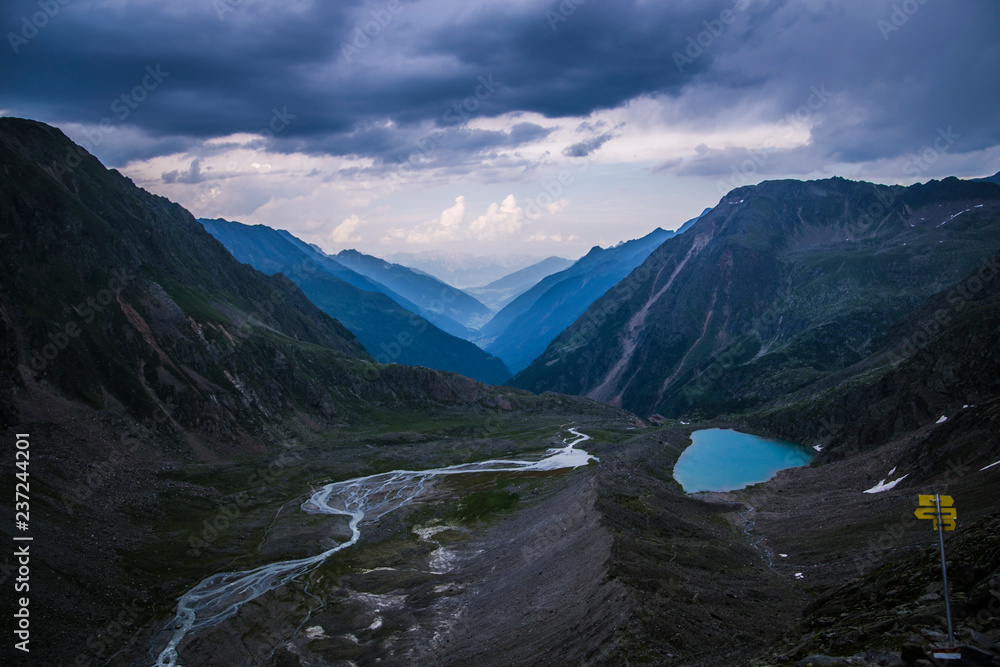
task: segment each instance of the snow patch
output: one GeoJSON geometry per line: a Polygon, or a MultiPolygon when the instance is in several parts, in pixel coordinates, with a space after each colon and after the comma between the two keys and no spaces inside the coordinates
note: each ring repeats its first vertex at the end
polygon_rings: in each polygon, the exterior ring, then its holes
{"type": "Polygon", "coordinates": [[[821,445],[814,445],[813,448],[815,451],[820,452],[824,449],[823,448],[821,445]]]}
{"type": "Polygon", "coordinates": [[[981,468],[981,471],[983,471],[998,465],[1000,465],[1000,461],[998,461],[981,468]]]}
{"type": "Polygon", "coordinates": [[[788,556],[788,555],[783,553],[779,553],[778,555],[783,558],[787,558],[788,556]]]}
{"type": "Polygon", "coordinates": [[[908,476],[908,473],[897,479],[887,483],[885,479],[881,480],[878,484],[869,489],[864,491],[864,493],[873,494],[892,489],[900,482],[908,476]]]}
{"type": "Polygon", "coordinates": [[[322,626],[317,625],[306,628],[305,633],[305,637],[311,640],[328,638],[322,626]]]}
{"type": "Polygon", "coordinates": [[[942,423],[946,421],[947,421],[947,417],[943,415],[934,423],[938,424],[942,423]]]}
{"type": "Polygon", "coordinates": [[[966,209],[962,211],[960,211],[960,212],[950,216],[951,217],[942,222],[935,227],[939,227],[945,224],[951,220],[952,220],[962,214],[972,209],[966,209]]]}
{"type": "Polygon", "coordinates": [[[801,572],[799,572],[794,574],[795,579],[804,579],[804,574],[801,572]]]}

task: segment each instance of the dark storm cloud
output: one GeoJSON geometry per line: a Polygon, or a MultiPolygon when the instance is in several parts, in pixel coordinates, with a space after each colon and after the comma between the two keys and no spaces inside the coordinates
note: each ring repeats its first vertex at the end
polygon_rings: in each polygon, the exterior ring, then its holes
{"type": "MultiPolygon", "coordinates": [[[[681,5],[679,9],[593,3],[581,5],[553,31],[545,12],[558,11],[558,3],[516,7],[500,2],[469,13],[431,3],[403,3],[388,24],[375,30],[356,54],[350,47],[386,4],[303,2],[288,6],[260,1],[236,3],[220,18],[214,3],[89,3],[81,0],[64,5],[16,54],[5,50],[2,76],[6,107],[48,119],[97,125],[105,117],[114,123],[135,124],[152,136],[174,135],[207,138],[238,132],[257,132],[266,122],[273,106],[286,107],[298,118],[287,130],[291,137],[325,137],[352,133],[371,121],[388,118],[403,126],[438,121],[450,106],[475,94],[479,76],[493,76],[503,86],[483,104],[479,114],[495,115],[510,111],[537,111],[550,116],[588,113],[593,109],[613,107],[637,95],[679,87],[684,79],[670,64],[671,43],[679,41],[713,3],[681,5]],[[160,66],[168,75],[161,86],[123,117],[123,110],[111,106],[141,84],[147,66],[160,66]]],[[[0,22],[14,33],[23,18],[39,8],[34,1],[5,2],[0,22]]]]}
{"type": "Polygon", "coordinates": [[[200,169],[200,159],[195,158],[191,163],[188,170],[184,171],[174,170],[162,174],[162,180],[167,183],[179,183],[196,184],[204,181],[205,178],[200,169]]]}
{"type": "MultiPolygon", "coordinates": [[[[533,124],[506,132],[464,129],[465,120],[525,110],[556,118],[615,108],[643,95],[671,101],[664,124],[712,129],[734,108],[752,109],[750,121],[777,122],[805,106],[810,110],[811,160],[852,162],[875,160],[918,150],[942,126],[962,135],[953,151],[973,151],[999,144],[1000,16],[995,0],[939,1],[724,0],[659,2],[606,2],[575,0],[536,3],[352,2],[191,1],[174,3],[68,1],[29,38],[23,21],[39,11],[38,1],[14,0],[0,9],[7,44],[0,45],[0,107],[49,121],[133,128],[95,152],[118,160],[161,154],[179,145],[238,132],[267,132],[276,110],[294,115],[271,143],[278,149],[371,157],[388,165],[405,161],[431,126],[450,135],[427,161],[436,164],[540,140],[551,131],[533,124]],[[814,110],[809,104],[813,89],[825,87],[833,96],[814,110]],[[453,124],[448,112],[475,99],[475,110],[453,124]],[[149,66],[167,73],[154,88],[147,87],[149,66]],[[481,76],[497,83],[486,91],[481,76]]],[[[608,139],[595,128],[594,135],[566,148],[570,155],[587,154],[608,139]]]]}
{"type": "Polygon", "coordinates": [[[585,157],[612,139],[615,135],[611,132],[607,132],[587,140],[573,144],[563,150],[563,154],[569,157],[585,157]]]}
{"type": "Polygon", "coordinates": [[[553,130],[532,123],[522,122],[514,125],[510,131],[474,129],[465,126],[449,127],[389,127],[385,125],[368,125],[348,133],[303,137],[282,137],[271,145],[277,151],[344,155],[359,155],[372,158],[381,165],[420,164],[427,166],[442,166],[473,161],[492,150],[522,146],[546,138],[553,130]]]}

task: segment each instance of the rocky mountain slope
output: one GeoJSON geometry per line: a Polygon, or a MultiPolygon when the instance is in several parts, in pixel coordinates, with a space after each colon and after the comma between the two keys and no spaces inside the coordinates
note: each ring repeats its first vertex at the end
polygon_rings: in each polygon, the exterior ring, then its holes
{"type": "MultiPolygon", "coordinates": [[[[411,303],[412,311],[398,304],[410,302],[382,285],[377,292],[347,283],[342,273],[354,271],[288,234],[262,225],[251,226],[222,220],[201,220],[202,224],[238,259],[265,273],[286,275],[323,311],[342,322],[354,334],[377,361],[427,367],[461,374],[491,384],[500,384],[511,376],[502,362],[469,342],[445,332],[415,312],[426,311],[411,303]]],[[[355,272],[360,281],[372,280],[355,272]]],[[[446,317],[455,329],[463,328],[446,317]]]]}
{"type": "MultiPolygon", "coordinates": [[[[359,374],[370,359],[354,335],[315,307],[285,278],[269,278],[235,261],[182,207],[138,189],[117,172],[107,170],[53,128],[28,121],[3,118],[0,130],[2,170],[3,274],[4,350],[2,372],[6,405],[37,390],[50,391],[97,408],[120,404],[139,419],[167,411],[172,422],[227,438],[263,419],[310,406],[337,414],[327,383],[343,386],[337,375],[312,366],[300,355],[318,355],[359,374]]],[[[17,410],[5,414],[5,424],[17,419],[17,410]]]]}
{"type": "Polygon", "coordinates": [[[799,390],[871,355],[895,323],[932,294],[958,282],[1000,245],[1000,189],[994,184],[949,179],[903,188],[834,179],[813,182],[777,181],[734,190],[686,232],[665,242],[633,273],[598,300],[529,367],[510,381],[513,386],[585,395],[644,414],[714,414],[760,408],[777,397],[799,390]]]}
{"type": "Polygon", "coordinates": [[[515,299],[495,315],[480,331],[480,343],[485,350],[503,359],[509,368],[515,373],[529,365],[555,337],[580,316],[592,303],[644,261],[653,250],[675,233],[658,229],[644,237],[626,242],[611,248],[596,247],[569,268],[548,276],[515,299]]]}
{"type": "Polygon", "coordinates": [[[754,425],[798,439],[815,441],[824,447],[823,459],[840,459],[885,443],[934,423],[939,425],[932,440],[913,444],[904,462],[909,469],[927,470],[947,459],[967,459],[974,453],[1000,460],[1000,431],[995,427],[1000,414],[1000,363],[994,342],[1000,339],[1000,253],[982,258],[981,264],[956,284],[933,295],[892,326],[873,355],[800,390],[781,397],[753,416],[754,425]]]}
{"type": "MultiPolygon", "coordinates": [[[[158,627],[184,588],[253,551],[274,512],[320,476],[364,473],[413,437],[395,434],[394,425],[436,421],[445,432],[441,446],[407,452],[409,464],[462,461],[479,453],[483,441],[511,450],[510,442],[474,440],[504,431],[506,422],[536,418],[556,425],[568,415],[607,409],[574,399],[539,398],[514,390],[489,387],[462,376],[421,368],[375,364],[354,335],[319,309],[286,277],[265,275],[237,261],[182,207],[137,188],[118,172],[108,170],[54,127],[31,121],[0,118],[0,323],[0,430],[6,443],[25,433],[30,443],[32,657],[39,664],[119,664],[137,629],[158,627]]],[[[14,558],[0,557],[0,579],[10,582],[14,558]]],[[[1,530],[9,537],[14,528],[10,521],[1,530]]]]}

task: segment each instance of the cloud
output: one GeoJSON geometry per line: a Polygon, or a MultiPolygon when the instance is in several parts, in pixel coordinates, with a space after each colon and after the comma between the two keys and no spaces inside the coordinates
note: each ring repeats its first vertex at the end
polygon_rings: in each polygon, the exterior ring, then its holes
{"type": "Polygon", "coordinates": [[[175,183],[196,184],[205,180],[200,171],[200,158],[195,158],[190,164],[189,170],[184,171],[174,170],[162,173],[162,178],[165,183],[175,183]]]}
{"type": "MultiPolygon", "coordinates": [[[[67,7],[16,53],[17,65],[0,70],[6,110],[43,120],[97,127],[105,118],[118,130],[133,128],[149,139],[141,148],[159,156],[178,144],[240,133],[263,134],[280,151],[371,157],[388,164],[405,159],[420,133],[433,128],[449,134],[434,163],[544,140],[545,130],[536,125],[494,135],[467,128],[471,120],[519,112],[579,120],[650,96],[680,101],[684,122],[715,123],[732,107],[765,101],[770,122],[800,107],[810,86],[826,85],[841,92],[848,114],[829,115],[813,127],[818,159],[855,162],[903,155],[939,126],[953,125],[963,138],[956,151],[979,151],[1000,143],[1000,88],[988,85],[968,86],[968,80],[991,81],[1000,76],[1000,51],[992,47],[1000,27],[1000,14],[980,3],[927,3],[887,36],[878,24],[892,17],[894,0],[846,0],[830,11],[828,2],[776,0],[653,3],[628,0],[618,3],[582,3],[554,26],[545,19],[545,3],[476,3],[466,12],[427,2],[408,3],[348,62],[341,45],[352,41],[371,16],[371,7],[361,2],[234,3],[220,15],[213,3],[102,2],[80,11],[67,7]],[[691,41],[702,45],[682,69],[675,66],[675,53],[686,53],[691,41]],[[142,90],[149,66],[165,73],[154,89],[142,90]],[[279,132],[272,127],[277,110],[295,117],[279,132]],[[475,110],[455,116],[455,106],[465,104],[475,110]],[[723,24],[717,19],[729,9],[736,18],[723,24]],[[926,49],[927,43],[948,43],[948,49],[926,49]],[[494,83],[484,89],[480,76],[494,83]]],[[[596,135],[565,146],[567,156],[588,155],[609,140],[607,129],[594,122],[586,131],[596,135]]],[[[11,1],[0,6],[0,22],[18,26],[27,5],[11,1]]],[[[98,156],[119,165],[125,146],[106,142],[97,148],[98,156]]]]}
{"type": "Polygon", "coordinates": [[[573,144],[564,149],[563,154],[568,157],[586,157],[612,139],[617,135],[611,132],[607,132],[584,141],[573,144]]]}
{"type": "Polygon", "coordinates": [[[405,240],[410,243],[419,244],[425,244],[437,241],[451,241],[460,240],[466,237],[466,231],[462,224],[464,220],[466,205],[464,196],[456,196],[454,205],[444,210],[438,218],[421,224],[408,231],[398,228],[391,229],[383,236],[383,241],[405,240]]]}
{"type": "Polygon", "coordinates": [[[500,204],[492,203],[485,214],[473,220],[469,227],[472,236],[478,240],[494,240],[502,236],[508,236],[520,230],[524,223],[525,217],[523,209],[517,205],[515,196],[511,193],[500,204]]]}
{"type": "MultiPolygon", "coordinates": [[[[347,58],[345,52],[384,3],[345,2],[136,2],[69,3],[0,67],[4,111],[56,124],[110,166],[142,171],[143,186],[200,207],[198,214],[234,216],[272,205],[276,220],[290,217],[279,210],[289,200],[303,199],[308,220],[344,219],[365,197],[375,202],[388,191],[503,184],[488,202],[537,177],[586,158],[643,171],[666,181],[708,179],[755,181],[772,175],[865,174],[877,166],[888,179],[906,179],[899,166],[949,126],[959,137],[928,177],[940,177],[949,165],[960,165],[966,173],[993,174],[1000,140],[1000,88],[987,82],[1000,80],[1000,15],[989,2],[921,2],[897,29],[886,32],[879,22],[891,21],[899,0],[695,0],[563,3],[576,9],[552,24],[545,12],[560,12],[558,2],[408,2],[347,58]],[[774,145],[752,140],[757,128],[778,128],[785,118],[807,114],[793,140],[774,145]],[[284,181],[272,169],[267,180],[225,166],[249,150],[263,153],[257,164],[284,165],[284,181]],[[743,174],[747,151],[769,148],[767,160],[743,174]],[[314,165],[324,161],[351,162],[329,172],[314,165]],[[817,108],[814,89],[833,93],[817,108]],[[692,61],[676,66],[678,52],[692,61]]],[[[476,238],[470,229],[449,230],[438,218],[421,230],[390,230],[415,239],[476,238]]],[[[15,31],[38,3],[20,0],[0,4],[0,22],[15,31]]],[[[480,215],[484,238],[516,223],[502,214],[480,215]]]]}
{"type": "Polygon", "coordinates": [[[443,211],[438,218],[420,224],[409,230],[398,228],[391,229],[382,237],[385,242],[404,240],[410,243],[423,244],[441,241],[457,241],[474,239],[480,241],[493,241],[512,236],[522,228],[526,219],[524,209],[517,204],[515,195],[511,194],[498,203],[490,203],[485,213],[472,220],[468,225],[464,224],[466,205],[464,196],[456,197],[454,205],[443,211]]]}
{"type": "Polygon", "coordinates": [[[554,201],[546,206],[546,210],[550,215],[554,215],[560,212],[566,208],[569,204],[569,200],[565,198],[561,198],[554,201]]]}
{"type": "Polygon", "coordinates": [[[331,231],[326,240],[332,244],[341,245],[361,242],[363,240],[361,236],[353,236],[358,228],[368,223],[355,214],[352,214],[331,231]]]}
{"type": "Polygon", "coordinates": [[[574,234],[571,234],[565,237],[560,234],[546,234],[543,232],[538,232],[529,236],[525,240],[529,242],[556,242],[554,243],[579,241],[580,237],[574,234]]]}

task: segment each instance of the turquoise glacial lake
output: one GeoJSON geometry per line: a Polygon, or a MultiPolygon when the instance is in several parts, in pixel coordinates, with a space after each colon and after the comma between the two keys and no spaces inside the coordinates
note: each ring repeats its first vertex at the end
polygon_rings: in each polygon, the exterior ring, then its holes
{"type": "Polygon", "coordinates": [[[729,491],[743,488],[770,479],[778,470],[808,465],[815,454],[804,446],[784,440],[768,439],[727,429],[704,429],[691,433],[692,444],[684,450],[675,465],[673,475],[687,493],[703,491],[729,491]]]}

